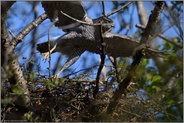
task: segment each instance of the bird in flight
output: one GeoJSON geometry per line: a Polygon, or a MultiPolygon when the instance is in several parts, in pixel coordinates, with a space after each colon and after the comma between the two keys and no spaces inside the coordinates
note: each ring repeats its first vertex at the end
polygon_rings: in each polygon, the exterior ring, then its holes
{"type": "Polygon", "coordinates": [[[87,14],[81,2],[82,1],[70,1],[54,2],[44,1],[43,0],[42,5],[49,19],[53,22],[55,26],[61,29],[65,32],[66,32],[64,35],[55,37],[54,38],[50,40],[50,53],[49,52],[49,48],[48,41],[43,43],[37,44],[37,50],[44,55],[44,58],[48,58],[50,54],[54,53],[55,52],[59,52],[64,55],[67,56],[67,60],[63,67],[61,69],[56,75],[52,76],[54,78],[58,78],[61,73],[66,69],[76,62],[79,57],[86,51],[93,52],[91,53],[101,54],[102,51],[100,50],[101,44],[101,36],[103,33],[103,39],[105,46],[105,55],[107,55],[115,57],[131,57],[133,52],[134,52],[134,49],[140,45],[138,40],[128,36],[112,33],[111,30],[114,24],[112,20],[104,16],[95,19],[91,19],[87,14]],[[100,31],[100,26],[96,26],[95,24],[100,23],[100,21],[102,25],[101,27],[102,29],[100,31]]]}

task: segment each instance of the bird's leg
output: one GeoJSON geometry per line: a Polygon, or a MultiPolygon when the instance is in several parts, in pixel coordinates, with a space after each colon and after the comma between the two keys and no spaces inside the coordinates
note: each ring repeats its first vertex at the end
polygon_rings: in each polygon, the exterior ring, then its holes
{"type": "Polygon", "coordinates": [[[41,54],[44,56],[44,59],[48,59],[49,55],[55,50],[56,46],[56,45],[50,50],[50,54],[49,51],[44,53],[41,54]]]}
{"type": "Polygon", "coordinates": [[[57,74],[52,76],[52,78],[56,79],[57,78],[58,78],[61,73],[66,69],[76,62],[80,56],[81,55],[79,55],[69,58],[68,59],[66,63],[63,67],[57,74]]]}

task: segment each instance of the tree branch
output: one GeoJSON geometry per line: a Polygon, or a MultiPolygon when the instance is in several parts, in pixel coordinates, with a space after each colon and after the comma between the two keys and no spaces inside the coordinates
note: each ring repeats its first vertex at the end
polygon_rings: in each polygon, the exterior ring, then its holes
{"type": "MultiPolygon", "coordinates": [[[[71,16],[67,14],[62,11],[60,11],[60,13],[69,18],[79,23],[84,24],[90,26],[99,26],[102,24],[100,23],[93,23],[93,24],[85,22],[86,21],[77,20],[79,19],[74,18],[71,16]]],[[[110,13],[106,15],[105,12],[104,8],[104,4],[102,4],[103,8],[103,12],[104,10],[103,15],[105,15],[107,17],[112,15],[116,13],[117,12],[118,12],[126,7],[131,3],[133,2],[128,2],[128,3],[121,7],[122,8],[117,9],[110,13]]],[[[109,25],[109,23],[103,23],[103,25],[109,25]]]]}
{"type": "Polygon", "coordinates": [[[30,31],[36,27],[41,23],[47,18],[47,14],[45,13],[41,15],[36,19],[24,28],[16,37],[11,40],[13,41],[6,46],[7,48],[8,46],[8,54],[7,52],[8,55],[13,52],[14,48],[15,50],[16,45],[22,41],[23,41],[23,39],[30,31]]]}
{"type": "Polygon", "coordinates": [[[105,15],[105,8],[104,1],[102,1],[102,13],[104,17],[105,15]]]}
{"type": "Polygon", "coordinates": [[[16,39],[15,45],[16,45],[22,41],[22,40],[29,32],[40,24],[46,19],[47,19],[47,15],[48,14],[44,13],[43,14],[38,17],[38,18],[33,21],[22,30],[16,37],[17,41],[16,39]]]}
{"type": "Polygon", "coordinates": [[[139,16],[139,18],[141,25],[147,26],[146,25],[147,23],[146,12],[144,8],[144,6],[143,1],[137,1],[136,3],[139,16]]]}
{"type": "MultiPolygon", "coordinates": [[[[30,99],[29,98],[29,91],[27,85],[27,81],[24,79],[23,74],[19,65],[17,57],[14,56],[13,51],[18,43],[33,29],[36,27],[47,18],[47,15],[45,14],[43,14],[40,16],[26,27],[15,37],[14,36],[11,43],[8,35],[7,30],[5,23],[5,14],[3,17],[1,20],[2,20],[2,26],[3,28],[1,29],[3,36],[2,35],[3,48],[2,48],[4,52],[3,51],[3,55],[7,56],[6,57],[4,62],[3,60],[3,65],[5,69],[6,65],[7,64],[9,65],[9,69],[5,70],[7,74],[8,73],[10,73],[12,74],[8,76],[10,83],[14,85],[17,84],[22,90],[25,97],[22,102],[20,100],[16,100],[19,101],[22,105],[22,103],[25,104],[29,103],[30,99]],[[10,71],[12,72],[9,72],[10,71]]],[[[7,10],[8,12],[8,8],[10,8],[13,2],[11,2],[11,5],[6,5],[10,7],[3,8],[1,9],[3,10],[7,10]]]]}
{"type": "MultiPolygon", "coordinates": [[[[172,44],[177,47],[182,48],[183,48],[183,45],[180,43],[175,42],[168,38],[162,34],[158,34],[159,37],[168,42],[172,44]]],[[[136,27],[141,28],[139,29],[145,30],[145,26],[138,24],[136,24],[136,27]]]]}
{"type": "Polygon", "coordinates": [[[118,62],[117,58],[110,56],[109,57],[109,58],[114,67],[116,75],[117,82],[120,83],[120,78],[119,71],[120,71],[118,66],[118,62]]]}
{"type": "MultiPolygon", "coordinates": [[[[125,79],[119,84],[119,88],[115,90],[113,97],[111,99],[109,104],[107,108],[107,113],[110,114],[113,112],[118,102],[122,95],[122,94],[126,94],[126,89],[129,84],[131,80],[135,74],[136,69],[138,66],[144,54],[144,48],[146,47],[140,47],[142,48],[138,49],[133,57],[133,63],[131,65],[130,70],[129,68],[128,73],[125,79]]],[[[142,43],[147,42],[149,37],[149,35],[151,35],[153,31],[155,26],[156,26],[156,22],[163,7],[163,2],[156,2],[156,5],[152,13],[149,18],[148,25],[147,23],[146,29],[143,34],[141,40],[142,43]]]]}
{"type": "Polygon", "coordinates": [[[6,45],[7,45],[11,42],[10,41],[7,31],[5,21],[5,19],[7,12],[10,8],[15,2],[16,1],[12,2],[6,1],[2,1],[1,4],[1,11],[2,9],[1,14],[1,49],[2,47],[1,54],[2,66],[3,66],[7,63],[7,59],[6,48],[5,49],[6,45]]]}
{"type": "Polygon", "coordinates": [[[96,80],[96,87],[93,93],[93,97],[95,98],[99,90],[99,85],[100,75],[104,65],[105,61],[105,51],[106,53],[105,49],[106,50],[105,48],[106,44],[105,46],[103,38],[102,23],[103,23],[101,20],[101,25],[99,26],[100,38],[101,45],[100,49],[101,53],[100,55],[101,59],[100,65],[97,73],[96,80]]]}
{"type": "Polygon", "coordinates": [[[149,17],[148,23],[143,34],[142,33],[142,37],[140,41],[141,44],[146,43],[147,43],[148,39],[149,39],[149,35],[151,35],[155,33],[154,31],[155,31],[156,22],[158,21],[159,17],[159,15],[163,7],[163,2],[156,2],[156,5],[153,11],[152,12],[152,13],[149,17]]]}
{"type": "MultiPolygon", "coordinates": [[[[7,73],[11,73],[11,75],[7,76],[9,79],[10,83],[15,85],[17,83],[19,85],[23,92],[25,97],[23,100],[24,101],[17,100],[21,103],[20,104],[24,103],[22,104],[28,103],[30,99],[29,98],[29,92],[27,86],[27,82],[24,78],[20,67],[19,66],[17,58],[14,58],[14,55],[11,55],[7,54],[9,50],[9,44],[11,43],[8,35],[6,26],[5,21],[6,12],[5,14],[4,12],[5,16],[4,14],[1,20],[2,27],[1,29],[2,35],[1,39],[3,43],[2,46],[2,50],[3,50],[2,54],[5,58],[3,62],[3,67],[6,72],[7,73]],[[7,64],[9,64],[9,69],[5,69],[7,64]],[[12,72],[9,72],[10,71],[12,72]]],[[[12,2],[11,1],[11,5],[6,5],[10,8],[12,4],[14,3],[12,2]]],[[[2,10],[3,9],[8,11],[8,8],[3,8],[2,6],[2,10]]]]}
{"type": "Polygon", "coordinates": [[[110,114],[112,113],[115,108],[115,107],[117,104],[123,93],[124,94],[126,93],[126,89],[130,82],[132,78],[135,74],[136,69],[139,64],[141,59],[143,56],[142,50],[138,50],[140,51],[137,51],[133,58],[133,63],[131,65],[130,70],[129,68],[128,73],[125,79],[119,84],[119,88],[115,90],[117,91],[114,92],[114,94],[111,100],[107,109],[107,113],[110,114]]]}
{"type": "MultiPolygon", "coordinates": [[[[60,13],[69,18],[79,23],[84,24],[90,26],[101,26],[101,23],[88,23],[84,21],[82,21],[72,17],[69,15],[61,11],[60,12],[60,13]]],[[[103,23],[104,26],[105,24],[108,25],[110,23],[104,23],[106,24],[103,23]]]]}

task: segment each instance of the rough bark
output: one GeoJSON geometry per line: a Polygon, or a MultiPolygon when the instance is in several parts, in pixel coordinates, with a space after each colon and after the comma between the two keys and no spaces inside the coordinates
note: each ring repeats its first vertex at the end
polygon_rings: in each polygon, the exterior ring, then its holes
{"type": "Polygon", "coordinates": [[[7,77],[12,86],[16,86],[21,89],[23,94],[21,97],[23,100],[19,100],[21,98],[17,98],[18,100],[17,100],[20,104],[20,105],[29,103],[30,99],[29,98],[29,92],[28,88],[27,81],[24,77],[21,69],[18,62],[18,58],[14,55],[14,50],[16,46],[30,31],[36,27],[47,18],[47,15],[45,13],[40,16],[32,22],[20,32],[17,36],[13,37],[12,41],[10,41],[7,30],[5,22],[7,12],[14,3],[15,2],[2,2],[2,8],[3,12],[2,13],[1,24],[2,26],[1,31],[2,35],[1,39],[2,43],[2,53],[1,51],[2,57],[2,64],[5,71],[7,77]]]}

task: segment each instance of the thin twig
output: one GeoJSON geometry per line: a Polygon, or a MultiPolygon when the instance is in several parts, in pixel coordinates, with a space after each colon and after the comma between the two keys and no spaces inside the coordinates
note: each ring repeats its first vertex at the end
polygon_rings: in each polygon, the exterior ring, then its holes
{"type": "MultiPolygon", "coordinates": [[[[35,52],[34,48],[35,50],[35,46],[37,39],[37,34],[38,30],[36,27],[33,31],[32,36],[33,39],[31,43],[31,50],[30,55],[31,57],[28,63],[29,64],[27,69],[31,71],[32,69],[33,71],[33,68],[35,56],[35,54],[34,56],[35,52]]],[[[39,15],[38,16],[37,6],[37,2],[33,2],[32,8],[32,12],[34,12],[33,16],[34,14],[34,21],[39,15]]]]}
{"type": "MultiPolygon", "coordinates": [[[[162,34],[159,33],[158,36],[168,42],[180,48],[183,48],[183,45],[180,43],[175,42],[171,40],[162,34]]],[[[141,28],[139,29],[145,30],[145,26],[138,24],[136,24],[136,27],[141,28]]]]}
{"type": "MultiPolygon", "coordinates": [[[[88,23],[84,21],[79,20],[75,18],[74,18],[71,16],[67,14],[62,11],[60,11],[60,13],[69,18],[79,23],[91,26],[99,26],[102,24],[100,23],[96,23],[94,24],[95,23],[91,24],[93,23],[88,23]]],[[[112,15],[116,13],[117,12],[118,12],[126,7],[131,3],[133,2],[129,2],[120,8],[115,10],[112,12],[106,15],[105,12],[104,6],[102,1],[103,9],[103,15],[107,17],[112,15]]],[[[109,25],[109,23],[103,23],[103,25],[109,25]]],[[[86,14],[85,16],[87,16],[86,14]]]]}
{"type": "Polygon", "coordinates": [[[16,41],[15,43],[16,37],[12,31],[10,30],[8,31],[12,37],[12,41],[11,44],[14,45],[15,45],[16,41]]]}
{"type": "Polygon", "coordinates": [[[49,64],[49,69],[48,67],[49,74],[49,78],[51,78],[51,70],[50,72],[51,68],[50,70],[51,66],[51,54],[50,49],[51,51],[50,46],[50,42],[51,44],[50,39],[50,32],[53,26],[54,24],[55,26],[55,24],[58,20],[57,19],[55,20],[54,21],[51,25],[48,30],[48,42],[49,56],[49,62],[48,60],[49,64]]]}
{"type": "Polygon", "coordinates": [[[104,1],[102,1],[102,12],[103,16],[106,16],[105,11],[104,1]]]}
{"type": "Polygon", "coordinates": [[[169,22],[170,20],[170,22],[175,24],[174,28],[174,30],[176,26],[178,30],[176,30],[177,33],[179,31],[178,35],[179,34],[182,39],[183,37],[183,30],[181,26],[178,24],[180,23],[177,15],[175,12],[176,11],[172,11],[174,10],[170,7],[166,7],[166,9],[169,13],[170,17],[169,18],[166,16],[168,20],[169,22]],[[172,20],[170,18],[171,16],[172,20]]]}
{"type": "Polygon", "coordinates": [[[14,38],[16,38],[14,34],[10,29],[9,32],[12,36],[14,38]]]}
{"type": "Polygon", "coordinates": [[[114,67],[116,75],[117,82],[120,83],[120,80],[119,71],[117,58],[110,56],[109,57],[109,58],[114,67]]]}
{"type": "Polygon", "coordinates": [[[135,113],[127,111],[128,110],[121,109],[122,111],[133,116],[137,117],[138,118],[145,119],[145,118],[135,113]]]}
{"type": "Polygon", "coordinates": [[[110,16],[120,11],[126,7],[134,1],[130,1],[132,2],[129,2],[121,7],[122,8],[119,8],[110,13],[106,15],[106,17],[110,16]]]}
{"type": "Polygon", "coordinates": [[[48,67],[49,75],[49,79],[51,76],[51,70],[50,72],[51,66],[51,59],[50,46],[50,31],[53,25],[54,24],[52,24],[49,29],[48,32],[48,42],[49,56],[49,62],[48,60],[49,64],[49,69],[48,67]]]}
{"type": "Polygon", "coordinates": [[[93,68],[100,66],[98,65],[94,65],[94,66],[87,68],[82,69],[75,72],[73,72],[63,77],[64,78],[66,78],[70,76],[78,73],[82,71],[94,69],[93,68]]]}
{"type": "MultiPolygon", "coordinates": [[[[95,23],[95,24],[84,22],[86,21],[82,21],[72,17],[69,15],[61,11],[60,12],[60,13],[69,18],[79,23],[84,24],[90,26],[99,26],[103,25],[100,23],[95,23]]],[[[109,23],[103,23],[104,26],[105,25],[109,25],[109,23]]]]}

